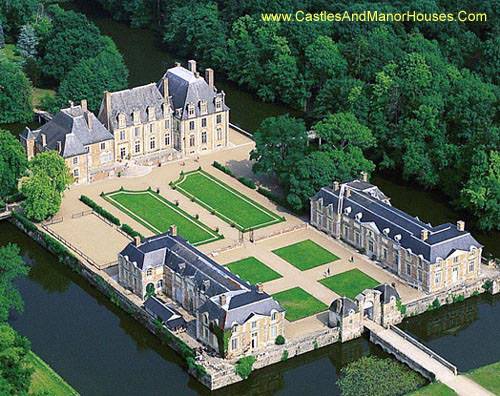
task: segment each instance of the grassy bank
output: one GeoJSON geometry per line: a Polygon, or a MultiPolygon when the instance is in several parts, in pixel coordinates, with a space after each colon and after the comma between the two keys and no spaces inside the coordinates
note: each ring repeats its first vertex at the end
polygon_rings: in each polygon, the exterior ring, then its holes
{"type": "Polygon", "coordinates": [[[435,382],[421,388],[416,391],[409,394],[406,396],[453,396],[457,395],[456,392],[451,389],[445,385],[439,382],[435,382]]]}
{"type": "Polygon", "coordinates": [[[63,396],[80,395],[67,383],[46,363],[36,355],[31,352],[29,356],[29,361],[35,370],[32,376],[32,381],[30,389],[30,394],[35,394],[44,391],[53,396],[63,396]]]}
{"type": "Polygon", "coordinates": [[[474,381],[490,391],[496,395],[500,395],[500,362],[497,362],[471,371],[466,375],[474,381]]]}

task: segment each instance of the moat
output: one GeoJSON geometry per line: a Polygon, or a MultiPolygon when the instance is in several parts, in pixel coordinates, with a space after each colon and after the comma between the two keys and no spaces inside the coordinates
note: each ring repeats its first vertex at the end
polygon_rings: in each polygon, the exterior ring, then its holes
{"type": "MultiPolygon", "coordinates": [[[[19,284],[25,303],[25,313],[11,317],[13,326],[32,341],[33,349],[83,395],[202,394],[210,393],[185,372],[177,355],[159,343],[149,332],[110,303],[76,274],[59,264],[55,258],[7,222],[1,222],[0,227],[0,245],[10,242],[17,243],[22,249],[24,258],[32,267],[30,277],[19,284]]],[[[495,319],[500,313],[500,298],[485,295],[404,321],[401,327],[416,336],[435,351],[456,364],[460,370],[467,370],[500,360],[500,346],[497,341],[500,325],[495,319]]],[[[306,392],[318,394],[339,394],[335,382],[339,371],[344,365],[366,354],[385,355],[382,351],[363,338],[345,344],[332,346],[259,371],[246,382],[225,389],[215,394],[302,394],[306,392]]],[[[97,13],[81,9],[96,22],[104,33],[112,35],[123,53],[131,73],[129,81],[131,86],[155,80],[175,60],[155,45],[154,34],[148,31],[132,29],[97,13]]],[[[458,216],[442,199],[431,193],[400,185],[392,180],[376,176],[371,180],[393,198],[394,204],[433,223],[456,220],[458,216]]],[[[239,125],[250,130],[255,129],[263,118],[290,111],[280,106],[260,103],[247,93],[240,91],[233,84],[221,82],[219,86],[227,92],[233,120],[239,125]]],[[[474,233],[488,250],[500,256],[498,241],[500,237],[499,232],[483,235],[474,233]]],[[[14,133],[20,129],[18,125],[11,128],[14,133]]]]}

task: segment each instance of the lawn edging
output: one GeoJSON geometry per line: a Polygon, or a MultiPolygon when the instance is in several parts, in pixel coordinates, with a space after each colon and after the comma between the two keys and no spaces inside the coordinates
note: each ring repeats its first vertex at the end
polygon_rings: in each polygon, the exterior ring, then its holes
{"type": "Polygon", "coordinates": [[[180,175],[178,179],[169,183],[170,187],[181,192],[184,195],[188,197],[191,201],[196,203],[203,207],[211,213],[216,215],[224,221],[241,231],[244,232],[255,230],[275,224],[285,221],[285,217],[277,215],[259,203],[250,198],[245,196],[235,189],[199,167],[198,169],[186,172],[181,171],[180,175]],[[254,206],[270,217],[274,219],[272,222],[262,224],[246,228],[238,224],[233,220],[229,218],[184,189],[179,186],[188,176],[196,173],[200,173],[213,182],[221,185],[230,192],[250,204],[254,206]]]}
{"type": "Polygon", "coordinates": [[[30,364],[33,368],[35,370],[32,377],[32,383],[30,389],[34,394],[40,392],[48,392],[53,396],[79,396],[79,393],[42,359],[32,351],[30,351],[28,357],[30,364]],[[40,377],[44,377],[50,381],[50,387],[47,386],[47,382],[43,384],[40,377]]]}

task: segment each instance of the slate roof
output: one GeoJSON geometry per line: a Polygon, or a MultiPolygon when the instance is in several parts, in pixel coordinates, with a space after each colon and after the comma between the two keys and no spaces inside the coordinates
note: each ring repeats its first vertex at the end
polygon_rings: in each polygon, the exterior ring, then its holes
{"type": "Polygon", "coordinates": [[[358,307],[356,303],[352,300],[347,297],[341,297],[336,299],[330,304],[329,310],[336,313],[342,317],[346,317],[348,316],[350,311],[359,312],[358,307]]]}
{"type": "MultiPolygon", "coordinates": [[[[350,197],[344,196],[344,201],[342,207],[344,214],[353,219],[358,213],[362,213],[361,223],[372,223],[382,233],[384,229],[388,229],[388,237],[396,242],[395,236],[401,235],[400,242],[401,246],[412,251],[415,255],[421,255],[426,260],[434,264],[439,256],[444,259],[457,250],[470,250],[471,246],[478,248],[483,247],[466,231],[459,231],[456,225],[448,223],[437,226],[433,226],[422,221],[361,190],[355,188],[355,184],[350,184],[350,197]],[[421,230],[429,230],[429,238],[425,241],[421,239],[421,230]],[[350,213],[344,211],[349,207],[351,208],[350,213]]],[[[340,189],[336,191],[325,186],[312,198],[313,202],[322,197],[324,206],[333,205],[333,210],[337,210],[340,189]]]]}
{"type": "MultiPolygon", "coordinates": [[[[120,91],[111,93],[111,111],[109,115],[110,122],[113,129],[118,128],[118,115],[124,113],[127,127],[133,125],[133,112],[138,110],[140,115],[140,123],[148,123],[148,107],[154,107],[156,119],[163,119],[163,108],[164,98],[153,82],[146,85],[120,91]]],[[[99,118],[104,122],[103,118],[105,111],[105,97],[101,103],[99,114],[99,118]]]]}
{"type": "Polygon", "coordinates": [[[225,305],[220,305],[220,296],[215,296],[207,300],[199,309],[200,313],[208,312],[210,321],[216,320],[219,326],[225,330],[229,329],[235,324],[241,325],[255,315],[267,316],[271,316],[272,312],[284,312],[283,307],[275,300],[271,296],[264,292],[258,292],[253,285],[250,291],[234,291],[225,293],[226,301],[225,305]]]}
{"type": "Polygon", "coordinates": [[[185,326],[185,321],[180,314],[180,313],[171,307],[168,306],[157,298],[153,296],[147,299],[144,303],[143,306],[147,312],[151,314],[154,317],[163,321],[166,326],[173,329],[185,326]]]}
{"type": "Polygon", "coordinates": [[[58,142],[61,142],[61,155],[66,158],[87,153],[89,149],[85,146],[113,139],[112,135],[102,124],[92,112],[88,111],[84,111],[80,105],[67,108],[60,111],[48,122],[42,126],[39,130],[31,131],[24,131],[22,138],[35,138],[36,144],[41,147],[42,143],[41,133],[46,135],[46,145],[44,150],[58,150],[58,142]]]}
{"type": "Polygon", "coordinates": [[[127,256],[129,261],[134,262],[139,269],[144,270],[166,265],[173,271],[183,277],[188,277],[192,279],[198,289],[202,290],[208,299],[200,308],[200,312],[209,312],[210,319],[217,319],[220,324],[231,326],[231,323],[242,323],[253,314],[270,315],[272,310],[283,311],[283,309],[272,297],[265,293],[258,293],[255,287],[244,281],[188,243],[183,238],[166,233],[157,236],[145,239],[143,243],[137,246],[131,241],[119,255],[127,256]],[[224,306],[219,305],[219,297],[224,294],[228,303],[224,306]]]}
{"type": "Polygon", "coordinates": [[[374,290],[377,290],[381,292],[381,298],[384,304],[386,304],[391,301],[391,297],[393,297],[399,300],[400,296],[398,292],[397,292],[395,288],[387,284],[381,284],[375,287],[374,286],[374,290]]]}
{"type": "MultiPolygon", "coordinates": [[[[194,104],[197,117],[202,115],[200,110],[200,101],[206,101],[208,114],[215,113],[215,97],[222,94],[217,92],[216,87],[210,87],[203,77],[197,76],[189,70],[181,66],[177,66],[168,70],[162,78],[166,77],[168,81],[168,85],[169,95],[172,99],[172,106],[174,110],[182,108],[181,119],[188,119],[187,107],[190,103],[194,104]]],[[[163,85],[161,79],[157,84],[159,92],[163,95],[163,85]]],[[[223,111],[230,109],[223,103],[223,111]]]]}

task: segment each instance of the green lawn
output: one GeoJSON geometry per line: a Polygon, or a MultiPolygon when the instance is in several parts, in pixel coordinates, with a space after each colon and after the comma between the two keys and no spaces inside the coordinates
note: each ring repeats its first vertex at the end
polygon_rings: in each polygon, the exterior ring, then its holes
{"type": "Polygon", "coordinates": [[[456,392],[451,389],[445,385],[439,382],[435,382],[421,388],[414,392],[407,395],[410,396],[453,396],[457,395],[456,392]]]}
{"type": "Polygon", "coordinates": [[[55,91],[50,89],[46,89],[34,87],[33,90],[33,107],[37,108],[41,103],[42,98],[45,96],[55,96],[55,91]]]}
{"type": "Polygon", "coordinates": [[[117,192],[106,194],[105,198],[119,209],[152,231],[157,234],[166,232],[172,224],[176,225],[178,230],[178,234],[194,245],[198,245],[216,240],[222,237],[215,232],[158,194],[151,191],[117,191],[117,192]]]}
{"type": "Polygon", "coordinates": [[[190,198],[194,197],[197,202],[209,210],[228,223],[233,224],[239,229],[243,231],[259,228],[283,221],[283,219],[229,186],[205,172],[198,170],[184,175],[181,179],[174,184],[175,188],[190,198]]]}
{"type": "Polygon", "coordinates": [[[247,258],[233,262],[227,265],[230,271],[239,276],[243,279],[253,284],[262,283],[268,282],[276,279],[281,278],[281,275],[270,268],[263,263],[255,257],[249,257],[247,258]]]}
{"type": "Polygon", "coordinates": [[[353,269],[339,274],[320,280],[322,284],[341,296],[345,296],[352,299],[359,293],[368,288],[372,288],[381,284],[358,269],[353,269]]]}
{"type": "Polygon", "coordinates": [[[273,296],[286,310],[285,318],[289,321],[295,321],[318,313],[327,310],[328,306],[311,295],[299,287],[295,287],[275,294],[273,296]]]}
{"type": "Polygon", "coordinates": [[[329,251],[310,240],[306,240],[281,248],[274,250],[273,253],[277,255],[302,271],[306,270],[325,264],[332,262],[339,259],[338,257],[329,251]]]}
{"type": "Polygon", "coordinates": [[[52,396],[67,396],[78,395],[78,393],[67,383],[50,367],[42,360],[38,356],[31,352],[28,358],[29,362],[35,370],[32,376],[32,382],[30,388],[30,394],[36,394],[39,392],[45,391],[52,396]]]}
{"type": "Polygon", "coordinates": [[[496,395],[500,395],[500,361],[492,364],[484,366],[474,370],[470,371],[467,375],[471,379],[490,391],[496,395]]]}

